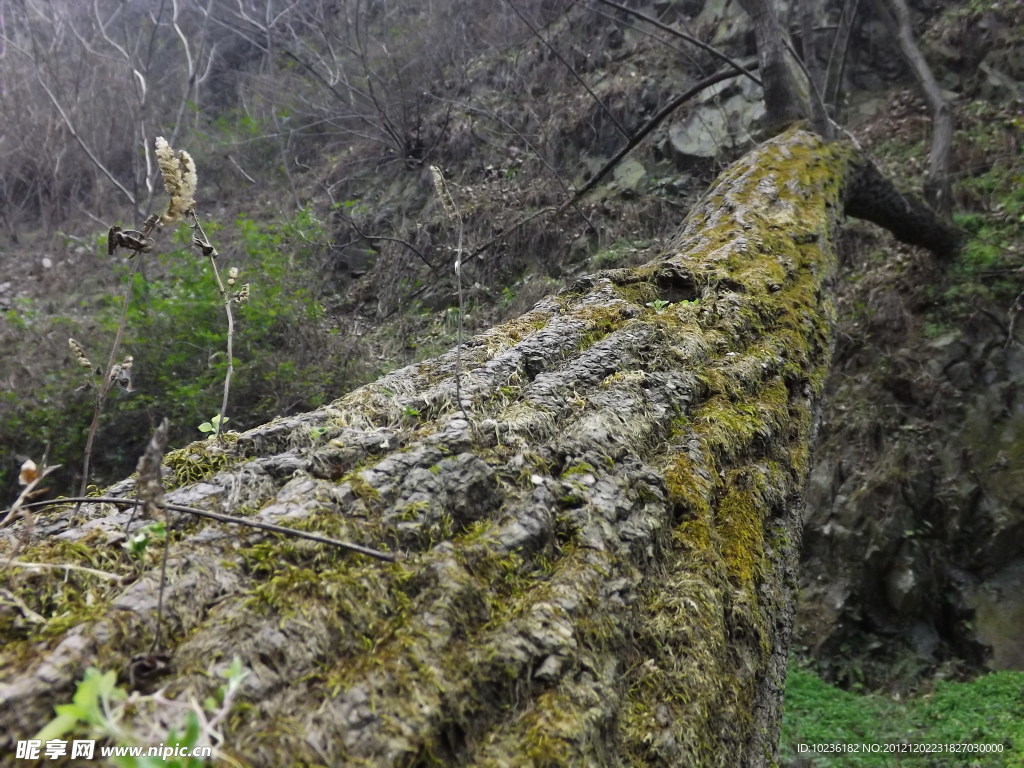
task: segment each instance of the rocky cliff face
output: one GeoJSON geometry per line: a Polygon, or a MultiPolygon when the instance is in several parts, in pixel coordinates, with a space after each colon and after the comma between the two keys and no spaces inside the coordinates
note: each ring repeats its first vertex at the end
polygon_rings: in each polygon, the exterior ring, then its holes
{"type": "Polygon", "coordinates": [[[1024,350],[1016,340],[1009,343],[998,307],[961,315],[949,326],[928,325],[915,279],[943,284],[949,276],[898,251],[892,264],[866,266],[861,255],[852,258],[843,292],[847,309],[819,442],[807,500],[801,635],[808,649],[841,679],[883,683],[889,677],[951,660],[972,667],[1019,669],[1024,658],[1019,632],[1021,608],[1019,592],[1024,511],[1021,500],[1024,489],[1024,404],[1021,399],[1024,350]],[[857,312],[857,301],[870,301],[857,312]]]}
{"type": "MultiPolygon", "coordinates": [[[[958,110],[954,173],[958,181],[958,221],[974,238],[953,264],[937,264],[860,228],[848,239],[840,289],[840,332],[807,500],[799,643],[838,681],[904,687],[925,669],[1022,669],[1020,584],[1024,569],[1024,403],[1021,392],[1024,358],[1020,332],[1012,333],[1024,256],[1020,185],[1022,179],[1019,65],[1007,66],[1006,40],[1020,62],[1022,12],[991,7],[945,11],[922,19],[919,33],[929,57],[958,110]]],[[[911,92],[857,96],[876,105],[853,121],[855,132],[874,148],[891,174],[918,174],[927,119],[911,92]]]]}

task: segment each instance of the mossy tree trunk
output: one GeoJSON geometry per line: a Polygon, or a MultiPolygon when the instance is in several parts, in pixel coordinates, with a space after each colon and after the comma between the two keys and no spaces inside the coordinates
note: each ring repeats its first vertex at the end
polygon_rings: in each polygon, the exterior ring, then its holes
{"type": "MultiPolygon", "coordinates": [[[[229,750],[255,765],[736,766],[768,764],[775,753],[800,534],[800,506],[816,407],[830,359],[834,234],[854,151],[795,129],[761,146],[727,170],[690,214],[669,249],[643,267],[599,273],[540,303],[532,312],[474,338],[461,352],[463,409],[455,406],[455,353],[399,370],[320,409],[247,432],[225,447],[200,442],[167,456],[169,500],[299,527],[401,553],[397,562],[385,563],[318,545],[205,522],[182,520],[170,549],[164,602],[170,672],[150,684],[203,700],[216,686],[214,673],[237,655],[252,672],[227,730],[229,750]]],[[[117,546],[129,513],[104,504],[86,504],[76,520],[71,510],[51,511],[2,531],[2,550],[23,562],[66,562],[127,575],[117,583],[83,572],[7,568],[2,622],[0,750],[42,727],[88,665],[123,670],[135,654],[146,654],[156,630],[159,553],[139,572],[117,546]]],[[[130,496],[132,480],[108,491],[130,496]]]]}

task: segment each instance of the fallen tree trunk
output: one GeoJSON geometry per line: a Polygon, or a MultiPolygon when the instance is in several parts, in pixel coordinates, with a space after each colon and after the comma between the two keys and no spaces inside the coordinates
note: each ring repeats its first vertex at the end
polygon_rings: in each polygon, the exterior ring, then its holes
{"type": "MultiPolygon", "coordinates": [[[[832,327],[833,237],[854,152],[797,129],[759,147],[726,171],[690,215],[669,250],[645,266],[586,277],[525,315],[474,338],[461,352],[462,409],[455,402],[455,353],[397,371],[318,410],[236,435],[228,446],[200,442],[166,456],[170,501],[298,527],[398,553],[394,564],[253,530],[180,519],[169,552],[163,605],[169,669],[146,684],[202,700],[216,688],[215,673],[237,656],[251,672],[228,719],[224,751],[254,765],[590,765],[734,766],[769,764],[775,754],[800,535],[800,504],[818,398],[829,363],[832,327]]],[[[7,567],[1,614],[0,750],[36,732],[71,695],[86,666],[138,672],[157,631],[159,552],[140,570],[118,547],[130,511],[106,504],[84,504],[76,519],[72,508],[47,512],[0,532],[5,560],[75,564],[126,576],[111,582],[86,571],[7,567]]],[[[126,480],[107,495],[131,496],[135,482],[126,480]]]]}

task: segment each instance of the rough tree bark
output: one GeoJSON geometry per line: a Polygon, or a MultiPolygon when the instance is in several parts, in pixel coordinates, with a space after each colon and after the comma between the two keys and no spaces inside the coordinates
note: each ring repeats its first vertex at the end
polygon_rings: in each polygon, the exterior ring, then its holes
{"type": "MultiPolygon", "coordinates": [[[[853,148],[793,129],[756,149],[726,171],[689,215],[668,250],[643,267],[598,273],[543,301],[531,312],[474,338],[461,353],[465,419],[455,403],[455,353],[397,371],[316,411],[245,432],[227,446],[199,442],[166,456],[168,501],[252,516],[396,551],[398,562],[385,563],[314,544],[182,519],[169,553],[164,601],[170,670],[148,685],[204,699],[233,655],[252,671],[228,728],[228,750],[253,765],[480,766],[753,766],[771,763],[776,747],[800,533],[800,509],[814,419],[832,344],[833,237],[854,163],[853,148]]],[[[88,665],[124,670],[133,656],[147,653],[156,630],[159,557],[140,572],[117,547],[129,513],[106,504],[85,504],[76,520],[69,509],[49,511],[0,531],[0,553],[23,562],[75,563],[125,575],[119,583],[84,572],[4,567],[6,599],[0,611],[0,751],[42,727],[88,665]]],[[[135,484],[129,479],[107,492],[129,497],[135,484]]]]}

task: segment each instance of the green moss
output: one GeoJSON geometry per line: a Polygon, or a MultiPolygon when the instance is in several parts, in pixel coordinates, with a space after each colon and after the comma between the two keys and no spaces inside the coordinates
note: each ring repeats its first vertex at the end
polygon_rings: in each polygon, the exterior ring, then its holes
{"type": "Polygon", "coordinates": [[[360,470],[353,470],[345,475],[340,482],[345,483],[347,481],[356,497],[366,502],[379,502],[381,497],[380,492],[367,481],[362,475],[360,470]]]}
{"type": "Polygon", "coordinates": [[[804,138],[779,150],[768,144],[759,162],[735,167],[721,177],[709,203],[696,208],[688,222],[672,262],[700,288],[697,303],[677,302],[643,318],[661,327],[677,347],[686,350],[687,364],[699,383],[693,406],[670,422],[670,450],[663,472],[667,496],[676,514],[662,571],[651,575],[637,635],[642,663],[635,672],[624,709],[625,743],[634,764],[731,765],[723,749],[752,738],[755,686],[752,671],[764,664],[775,638],[763,605],[774,600],[763,595],[768,569],[766,536],[773,536],[772,547],[781,544],[777,528],[767,523],[792,496],[796,480],[806,473],[811,393],[819,393],[827,363],[833,315],[824,282],[835,270],[834,255],[827,244],[850,150],[804,138]],[[777,185],[780,204],[749,206],[745,198],[765,185],[777,185]],[[706,723],[716,723],[717,732],[705,730],[706,723]]]}
{"type": "Polygon", "coordinates": [[[563,469],[561,476],[562,479],[570,479],[575,476],[587,474],[592,474],[597,473],[595,469],[590,463],[582,462],[563,469]]]}
{"type": "Polygon", "coordinates": [[[572,743],[567,737],[575,732],[573,719],[567,715],[560,696],[554,691],[546,691],[537,697],[532,708],[526,715],[524,746],[526,755],[537,768],[558,768],[578,765],[572,743]]]}
{"type": "MultiPolygon", "coordinates": [[[[169,452],[162,462],[175,473],[167,490],[193,484],[207,479],[233,463],[233,457],[215,440],[193,442],[184,448],[169,452]]],[[[232,443],[237,441],[237,435],[225,434],[224,438],[232,443]]]]}
{"type": "Polygon", "coordinates": [[[692,457],[692,450],[682,450],[677,452],[663,474],[669,499],[677,509],[677,514],[703,521],[706,525],[710,514],[713,491],[717,486],[717,474],[713,465],[707,466],[692,457]]]}
{"type": "Polygon", "coordinates": [[[722,545],[722,558],[730,577],[741,589],[751,589],[764,573],[763,517],[764,511],[761,500],[753,489],[741,487],[737,480],[737,471],[732,471],[726,483],[727,490],[718,505],[717,516],[722,545]]]}
{"type": "Polygon", "coordinates": [[[549,317],[545,312],[533,311],[497,326],[481,335],[488,356],[493,356],[519,343],[529,336],[546,326],[549,321],[549,317]]]}
{"type": "Polygon", "coordinates": [[[274,576],[268,581],[255,585],[252,591],[250,600],[263,603],[283,615],[302,614],[302,604],[321,595],[320,576],[309,569],[299,567],[286,563],[279,563],[274,576]]]}
{"type": "Polygon", "coordinates": [[[694,414],[695,430],[715,453],[730,458],[736,458],[756,440],[770,441],[777,436],[789,418],[788,391],[780,379],[771,382],[755,397],[736,402],[722,395],[715,395],[694,414]]]}
{"type": "MultiPolygon", "coordinates": [[[[12,568],[8,581],[8,590],[37,616],[46,619],[45,623],[14,618],[17,614],[4,614],[11,619],[0,622],[0,637],[9,643],[19,639],[35,639],[57,636],[81,622],[90,622],[102,617],[109,609],[109,598],[119,588],[116,583],[83,571],[63,569],[28,569],[12,568]]],[[[102,532],[96,531],[77,541],[50,539],[28,547],[18,557],[19,561],[79,566],[117,575],[136,567],[120,547],[110,545],[102,532]]]]}
{"type": "Polygon", "coordinates": [[[664,300],[660,293],[658,286],[651,277],[656,272],[648,267],[640,267],[630,272],[631,281],[627,283],[618,283],[615,287],[617,295],[630,304],[639,307],[646,307],[648,303],[652,303],[659,300],[664,300]]]}
{"type": "Polygon", "coordinates": [[[553,468],[551,462],[543,457],[535,451],[525,450],[521,454],[524,466],[519,472],[515,479],[515,483],[522,487],[533,487],[532,475],[537,474],[543,476],[551,476],[553,468]]]}
{"type": "Polygon", "coordinates": [[[486,540],[493,534],[494,522],[486,519],[480,519],[470,524],[457,534],[455,541],[459,546],[468,546],[478,544],[486,540]]]}
{"type": "Polygon", "coordinates": [[[739,692],[729,684],[732,679],[724,619],[726,611],[715,584],[715,571],[701,570],[698,577],[685,549],[671,551],[662,570],[654,576],[655,584],[640,606],[636,636],[640,657],[627,679],[628,688],[622,721],[626,748],[631,764],[686,765],[726,765],[727,756],[722,754],[722,744],[744,739],[739,692]],[[708,723],[714,723],[715,733],[706,732],[708,723]]]}
{"type": "Polygon", "coordinates": [[[622,625],[616,618],[604,611],[600,610],[599,606],[594,606],[589,610],[581,611],[575,625],[575,635],[580,645],[586,649],[600,651],[611,646],[616,641],[620,639],[622,632],[622,625]]]}
{"type": "Polygon", "coordinates": [[[406,505],[397,511],[394,516],[395,521],[407,522],[419,519],[430,507],[430,503],[425,500],[413,502],[406,505]]]}
{"type": "Polygon", "coordinates": [[[629,304],[621,303],[610,304],[591,305],[574,308],[571,313],[572,317],[585,322],[585,329],[582,334],[578,347],[578,351],[583,351],[610,334],[618,330],[630,319],[628,315],[629,304]]]}

